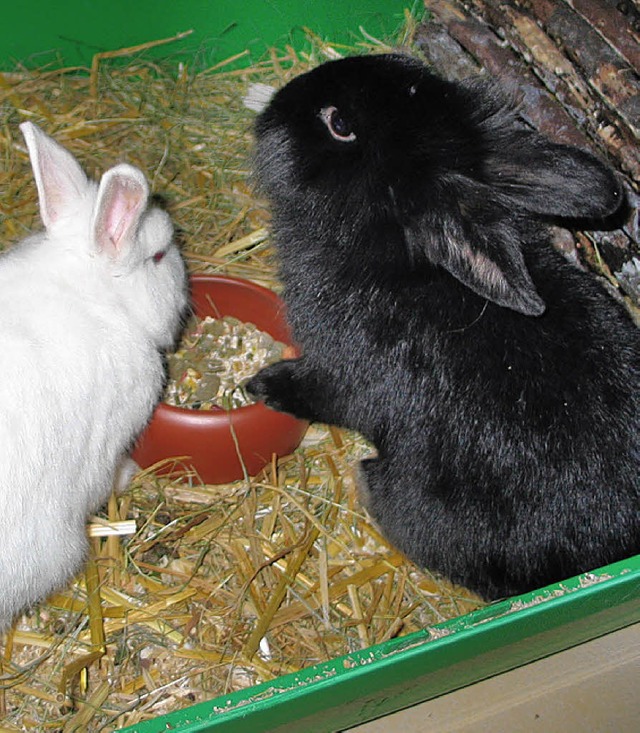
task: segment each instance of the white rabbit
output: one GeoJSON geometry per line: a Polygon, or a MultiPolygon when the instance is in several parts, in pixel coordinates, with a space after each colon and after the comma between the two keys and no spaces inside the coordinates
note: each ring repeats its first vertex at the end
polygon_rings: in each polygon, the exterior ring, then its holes
{"type": "Polygon", "coordinates": [[[128,450],[149,419],[162,391],[164,374],[162,350],[174,344],[187,303],[187,273],[173,238],[173,228],[167,212],[149,206],[149,188],[141,171],[124,163],[107,170],[98,185],[88,179],[73,156],[34,124],[26,122],[20,126],[27,143],[38,192],[40,212],[45,231],[30,236],[0,256],[0,440],[0,632],[6,629],[17,614],[66,584],[82,566],[87,548],[86,518],[106,500],[128,450]]]}

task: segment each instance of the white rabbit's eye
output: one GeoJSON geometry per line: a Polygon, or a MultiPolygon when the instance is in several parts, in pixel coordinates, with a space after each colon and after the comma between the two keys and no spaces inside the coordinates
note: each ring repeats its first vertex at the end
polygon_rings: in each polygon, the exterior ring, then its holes
{"type": "Polygon", "coordinates": [[[162,261],[166,254],[166,250],[159,250],[152,255],[152,259],[154,263],[158,263],[162,261]]]}
{"type": "Polygon", "coordinates": [[[349,124],[342,116],[339,111],[335,106],[321,108],[319,115],[321,119],[326,126],[333,138],[341,142],[352,142],[356,140],[356,136],[349,124]]]}

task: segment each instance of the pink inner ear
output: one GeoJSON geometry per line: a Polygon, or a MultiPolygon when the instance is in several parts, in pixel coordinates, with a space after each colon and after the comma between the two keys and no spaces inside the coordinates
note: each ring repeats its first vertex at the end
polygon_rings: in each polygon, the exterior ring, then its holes
{"type": "Polygon", "coordinates": [[[115,174],[105,182],[105,188],[99,202],[99,208],[95,222],[95,229],[96,241],[101,250],[107,249],[118,254],[132,242],[146,199],[146,190],[139,182],[129,176],[115,174]]]}
{"type": "Polygon", "coordinates": [[[136,190],[133,195],[129,186],[125,186],[117,190],[110,207],[107,211],[105,225],[106,232],[114,247],[119,248],[123,239],[126,235],[139,206],[140,202],[140,191],[136,190]]]}

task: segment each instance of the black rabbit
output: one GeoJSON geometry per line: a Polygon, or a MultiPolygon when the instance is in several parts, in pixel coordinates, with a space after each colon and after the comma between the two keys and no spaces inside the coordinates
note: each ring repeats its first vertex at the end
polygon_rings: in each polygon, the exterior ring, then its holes
{"type": "Polygon", "coordinates": [[[551,142],[525,127],[492,86],[482,81],[448,82],[433,75],[419,61],[398,54],[331,61],[290,81],[257,118],[255,165],[258,183],[270,204],[288,315],[303,357],[267,367],[251,380],[248,389],[272,407],[306,419],[354,428],[375,444],[378,456],[361,463],[361,490],[369,510],[389,539],[417,563],[442,573],[489,599],[523,592],[640,552],[640,333],[625,310],[591,276],[578,270],[552,248],[548,221],[608,218],[621,207],[625,195],[615,175],[588,152],[551,142]]]}

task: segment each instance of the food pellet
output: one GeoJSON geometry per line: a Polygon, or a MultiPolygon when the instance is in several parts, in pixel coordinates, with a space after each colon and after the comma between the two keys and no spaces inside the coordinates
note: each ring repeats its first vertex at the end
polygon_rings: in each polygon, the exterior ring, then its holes
{"type": "Polygon", "coordinates": [[[253,323],[247,323],[230,316],[219,318],[208,316],[202,319],[193,317],[188,324],[177,351],[167,356],[168,368],[168,381],[163,400],[171,405],[193,409],[208,410],[218,407],[233,409],[250,404],[254,401],[245,391],[244,384],[264,366],[282,360],[288,347],[257,328],[253,323]]]}

